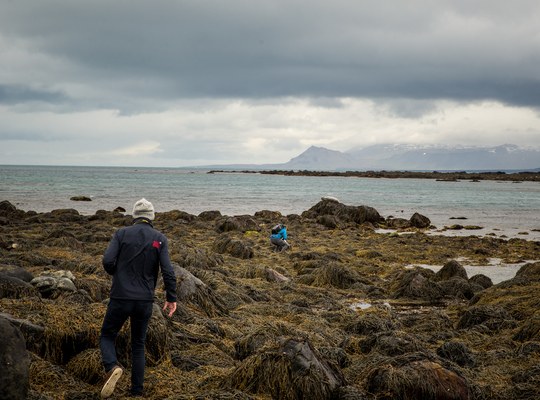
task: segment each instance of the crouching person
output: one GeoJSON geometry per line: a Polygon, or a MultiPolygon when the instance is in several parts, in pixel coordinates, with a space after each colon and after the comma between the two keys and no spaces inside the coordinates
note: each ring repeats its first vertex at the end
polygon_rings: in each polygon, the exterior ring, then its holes
{"type": "Polygon", "coordinates": [[[270,239],[271,243],[275,246],[275,251],[285,251],[291,247],[287,240],[287,231],[286,226],[282,224],[278,224],[273,227],[271,233],[270,239]]]}

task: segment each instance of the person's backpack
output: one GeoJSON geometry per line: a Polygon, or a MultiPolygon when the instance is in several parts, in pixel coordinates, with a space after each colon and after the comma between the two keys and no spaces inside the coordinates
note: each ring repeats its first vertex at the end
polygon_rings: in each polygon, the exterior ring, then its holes
{"type": "Polygon", "coordinates": [[[280,232],[283,228],[284,226],[282,224],[278,224],[273,227],[272,228],[271,232],[272,234],[276,234],[280,232]]]}

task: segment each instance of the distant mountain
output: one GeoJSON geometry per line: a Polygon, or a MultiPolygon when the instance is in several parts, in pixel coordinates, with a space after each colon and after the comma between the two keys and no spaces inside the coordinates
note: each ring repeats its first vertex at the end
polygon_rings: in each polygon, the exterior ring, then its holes
{"type": "Polygon", "coordinates": [[[470,147],[458,146],[454,147],[434,145],[430,146],[421,146],[406,144],[380,144],[358,149],[353,149],[347,152],[341,152],[313,146],[298,156],[283,164],[279,168],[291,169],[322,170],[419,170],[520,170],[529,170],[540,167],[540,149],[526,149],[509,144],[493,147],[470,147]]]}
{"type": "Polygon", "coordinates": [[[346,152],[342,152],[321,147],[312,146],[299,155],[285,163],[277,164],[243,164],[206,166],[212,169],[258,170],[267,169],[336,171],[345,170],[382,170],[415,171],[467,171],[532,170],[540,171],[540,149],[522,148],[515,145],[508,144],[492,147],[479,147],[428,145],[424,146],[408,144],[379,144],[363,148],[355,148],[346,152]]]}
{"type": "Polygon", "coordinates": [[[321,147],[312,146],[298,156],[293,158],[283,165],[288,169],[301,170],[318,168],[322,170],[331,170],[353,168],[357,163],[356,157],[350,154],[328,149],[321,147]]]}

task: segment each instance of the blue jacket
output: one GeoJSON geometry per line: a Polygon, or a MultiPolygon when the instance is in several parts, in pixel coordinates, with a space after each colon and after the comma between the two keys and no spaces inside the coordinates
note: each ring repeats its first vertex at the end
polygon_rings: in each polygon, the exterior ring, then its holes
{"type": "Polygon", "coordinates": [[[275,234],[271,234],[270,238],[275,239],[281,239],[286,240],[287,238],[287,231],[285,227],[279,231],[279,232],[275,234]]]}
{"type": "Polygon", "coordinates": [[[149,220],[137,218],[132,226],[119,229],[115,232],[103,257],[102,263],[106,272],[112,276],[112,285],[110,293],[110,298],[129,300],[146,300],[153,301],[156,284],[160,267],[166,291],[166,301],[171,302],[176,302],[176,277],[169,258],[167,239],[162,233],[153,228],[149,220]]]}

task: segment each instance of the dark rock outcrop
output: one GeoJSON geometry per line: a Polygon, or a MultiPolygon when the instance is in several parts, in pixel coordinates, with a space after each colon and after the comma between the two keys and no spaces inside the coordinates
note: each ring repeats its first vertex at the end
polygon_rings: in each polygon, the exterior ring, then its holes
{"type": "Polygon", "coordinates": [[[0,273],[0,298],[10,298],[15,299],[33,297],[40,297],[39,292],[29,283],[15,277],[6,275],[0,273]]]}
{"type": "Polygon", "coordinates": [[[491,279],[485,275],[481,274],[477,274],[469,278],[469,282],[480,286],[485,289],[489,288],[489,287],[493,286],[493,283],[491,279]]]}
{"type": "Polygon", "coordinates": [[[426,399],[449,400],[469,400],[469,385],[465,378],[444,367],[438,362],[427,359],[416,359],[412,357],[395,358],[390,364],[384,364],[372,370],[367,377],[367,388],[369,392],[375,394],[377,398],[392,399],[426,399]]]}
{"type": "Polygon", "coordinates": [[[386,220],[386,224],[388,228],[399,229],[405,229],[410,227],[411,225],[409,220],[403,218],[399,218],[389,217],[386,220]]]}
{"type": "Polygon", "coordinates": [[[435,275],[435,281],[442,281],[450,279],[455,277],[459,277],[467,280],[468,278],[467,273],[464,267],[457,261],[451,260],[444,265],[435,275]]]}
{"type": "Polygon", "coordinates": [[[72,196],[70,199],[72,201],[82,201],[89,202],[93,200],[90,197],[81,195],[80,195],[76,196],[72,196]]]}
{"type": "Polygon", "coordinates": [[[177,265],[173,265],[177,279],[177,294],[179,302],[187,302],[196,306],[208,316],[224,315],[228,312],[221,300],[209,286],[185,269],[177,265]]]}
{"type": "Polygon", "coordinates": [[[26,282],[30,282],[34,276],[24,268],[14,265],[4,264],[0,264],[0,275],[4,275],[14,277],[26,282]]]}
{"type": "Polygon", "coordinates": [[[516,323],[509,313],[502,307],[486,305],[477,305],[471,307],[463,313],[457,324],[457,329],[469,329],[477,326],[482,325],[491,331],[498,331],[502,329],[515,327],[516,323]]]}
{"type": "Polygon", "coordinates": [[[219,222],[216,228],[216,232],[242,231],[240,232],[253,231],[259,231],[260,228],[256,221],[250,216],[236,216],[234,217],[229,217],[219,222]]]}
{"type": "Polygon", "coordinates": [[[212,221],[222,217],[222,215],[220,211],[214,210],[208,210],[210,211],[205,211],[201,212],[198,216],[198,218],[204,221],[212,221]]]}
{"type": "Polygon", "coordinates": [[[252,246],[248,243],[244,241],[237,239],[231,237],[225,234],[224,234],[219,237],[215,241],[213,246],[214,250],[221,254],[227,253],[234,257],[244,259],[248,259],[253,257],[254,253],[252,246]]]}
{"type": "Polygon", "coordinates": [[[427,228],[431,225],[431,222],[429,218],[418,213],[414,213],[411,217],[409,221],[411,225],[411,226],[422,229],[427,228]]]}
{"type": "Polygon", "coordinates": [[[357,224],[361,224],[365,222],[378,223],[385,221],[375,209],[368,206],[348,206],[331,199],[323,199],[308,210],[302,213],[302,217],[309,218],[316,218],[323,215],[332,215],[342,222],[352,222],[357,224]]]}
{"type": "Polygon", "coordinates": [[[277,348],[269,349],[246,358],[233,372],[227,379],[227,383],[234,388],[252,393],[266,394],[276,399],[289,400],[312,399],[331,399],[340,387],[346,384],[345,379],[340,370],[322,358],[308,340],[286,339],[277,348]]]}
{"type": "Polygon", "coordinates": [[[14,326],[4,318],[0,317],[0,389],[1,397],[5,399],[16,400],[26,400],[29,388],[29,366],[30,362],[26,347],[25,340],[20,330],[14,326]]]}
{"type": "Polygon", "coordinates": [[[433,275],[432,271],[425,269],[416,269],[414,270],[409,270],[404,272],[397,278],[392,297],[397,298],[419,299],[431,302],[437,302],[441,300],[444,295],[443,290],[439,284],[432,279],[433,275]]]}
{"type": "Polygon", "coordinates": [[[481,286],[473,283],[463,278],[455,276],[449,279],[438,282],[440,287],[441,287],[445,296],[451,297],[459,299],[464,299],[468,300],[472,299],[475,293],[482,291],[484,288],[481,286]]]}
{"type": "Polygon", "coordinates": [[[446,342],[437,349],[437,353],[439,356],[454,362],[462,367],[473,367],[477,364],[474,356],[471,352],[466,345],[460,342],[446,342]]]}

